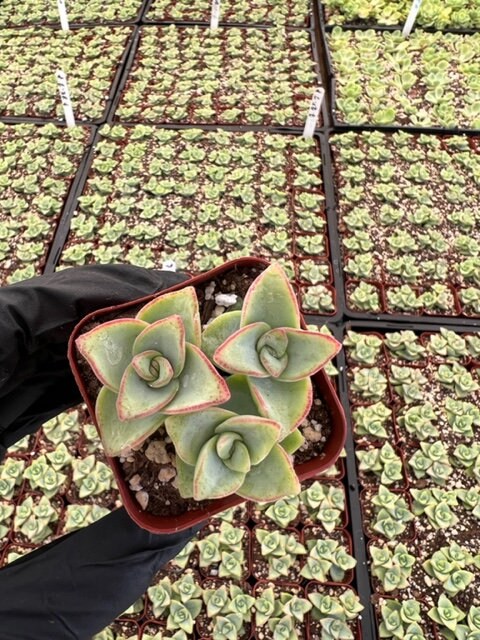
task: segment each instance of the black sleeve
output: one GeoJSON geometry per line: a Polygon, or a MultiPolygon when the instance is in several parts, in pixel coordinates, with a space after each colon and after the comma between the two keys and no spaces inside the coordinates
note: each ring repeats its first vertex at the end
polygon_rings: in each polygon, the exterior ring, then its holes
{"type": "MultiPolygon", "coordinates": [[[[144,593],[156,571],[179,552],[196,531],[192,529],[171,535],[154,535],[138,527],[122,508],[86,528],[63,537],[0,570],[0,640],[89,640],[144,593]]],[[[184,280],[186,275],[151,271],[125,265],[79,267],[32,279],[0,290],[0,459],[6,447],[37,428],[46,420],[81,400],[68,364],[67,355],[68,338],[74,326],[83,316],[96,309],[141,297],[161,290],[184,280]]]]}
{"type": "Polygon", "coordinates": [[[34,430],[43,422],[81,401],[67,359],[67,346],[70,333],[80,319],[94,310],[151,294],[171,286],[186,279],[184,274],[149,270],[127,265],[97,265],[68,269],[53,274],[40,276],[11,286],[0,288],[0,461],[7,447],[34,430]]]}
{"type": "Polygon", "coordinates": [[[66,536],[0,569],[0,640],[89,640],[135,602],[147,589],[157,571],[179,552],[200,527],[169,535],[155,535],[139,528],[129,517],[124,509],[120,509],[84,529],[66,536]]]}

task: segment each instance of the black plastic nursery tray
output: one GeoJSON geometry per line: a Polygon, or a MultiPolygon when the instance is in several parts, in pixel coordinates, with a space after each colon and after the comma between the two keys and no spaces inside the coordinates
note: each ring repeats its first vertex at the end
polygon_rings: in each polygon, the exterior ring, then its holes
{"type": "MultiPolygon", "coordinates": [[[[479,315],[465,313],[459,297],[460,286],[447,282],[447,286],[453,298],[456,310],[448,316],[440,312],[421,310],[417,313],[399,312],[385,312],[388,307],[386,301],[385,286],[394,286],[394,282],[386,283],[375,278],[371,279],[365,278],[358,280],[344,272],[344,251],[342,247],[339,229],[339,218],[337,208],[337,184],[335,178],[331,144],[322,144],[322,163],[324,174],[324,186],[330,227],[329,232],[331,252],[331,261],[337,276],[336,282],[337,300],[343,315],[344,319],[359,320],[370,322],[397,322],[404,325],[418,322],[437,325],[480,326],[480,319],[479,315]],[[374,285],[380,293],[381,310],[372,312],[354,310],[348,306],[346,289],[348,284],[356,284],[363,282],[374,285]]],[[[418,288],[425,283],[420,282],[411,284],[413,288],[418,288]]],[[[358,132],[371,130],[366,128],[360,128],[358,132]]],[[[338,136],[348,132],[339,131],[338,136]]],[[[442,139],[450,134],[444,132],[442,139]]],[[[469,138],[474,136],[470,133],[469,138]]]]}
{"type": "MultiPolygon", "coordinates": [[[[330,229],[334,229],[334,221],[325,209],[322,212],[326,219],[325,234],[325,252],[320,256],[300,252],[296,248],[295,238],[298,234],[293,227],[294,217],[291,222],[293,228],[290,232],[292,252],[288,254],[276,254],[275,258],[285,258],[291,260],[295,267],[296,272],[295,283],[298,291],[313,284],[301,279],[299,275],[300,266],[304,260],[312,259],[317,263],[329,265],[329,279],[319,283],[325,286],[332,296],[336,311],[330,312],[317,312],[305,308],[303,311],[326,322],[339,322],[343,317],[337,301],[336,289],[340,280],[339,263],[331,259],[334,249],[332,245],[332,241],[329,237],[330,229]]],[[[92,171],[92,165],[95,155],[95,147],[101,139],[100,128],[95,135],[94,142],[85,160],[73,198],[73,205],[68,207],[59,225],[50,254],[49,269],[54,270],[61,258],[62,251],[67,243],[71,224],[78,207],[78,198],[84,193],[87,181],[92,171]]],[[[276,129],[262,130],[257,127],[246,127],[227,126],[219,128],[213,125],[196,126],[180,125],[159,126],[147,125],[153,130],[164,129],[178,131],[182,131],[194,129],[208,131],[228,131],[241,133],[250,132],[257,132],[282,135],[293,135],[293,132],[282,129],[276,129]]],[[[323,169],[325,142],[323,134],[314,135],[321,156],[322,178],[323,183],[314,190],[296,188],[292,191],[292,195],[299,192],[323,195],[326,186],[327,177],[323,169]]],[[[130,129],[139,125],[127,124],[117,125],[130,129]]],[[[301,232],[302,236],[313,235],[306,232],[301,232]]],[[[294,211],[292,202],[290,209],[292,216],[294,211]]],[[[171,247],[170,254],[175,250],[171,247]]],[[[187,271],[193,271],[186,266],[187,271]]]]}
{"type": "MultiPolygon", "coordinates": [[[[247,127],[251,130],[264,130],[268,128],[282,129],[294,133],[299,133],[303,131],[304,121],[295,125],[282,125],[274,121],[267,124],[261,124],[255,125],[247,122],[217,122],[218,110],[216,116],[208,121],[197,123],[188,122],[189,115],[177,122],[163,118],[143,119],[135,117],[124,117],[118,114],[118,110],[121,105],[127,90],[129,80],[135,65],[140,48],[142,35],[147,30],[154,30],[156,24],[159,29],[174,26],[180,29],[191,29],[195,26],[202,30],[208,31],[210,26],[206,23],[194,25],[187,23],[156,23],[148,24],[144,27],[139,28],[136,33],[131,47],[112,103],[107,116],[106,122],[116,122],[128,124],[147,124],[171,126],[185,123],[189,126],[210,126],[226,128],[230,126],[247,127]]],[[[286,27],[286,33],[292,33],[299,32],[308,33],[310,38],[310,50],[314,65],[315,84],[311,88],[311,97],[318,86],[327,86],[323,63],[318,42],[319,35],[316,27],[301,29],[286,27]]],[[[221,25],[224,31],[240,28],[249,33],[256,30],[269,32],[271,26],[251,25],[221,25]]],[[[322,131],[328,121],[328,109],[324,98],[316,131],[322,131]]],[[[309,103],[305,107],[305,120],[307,116],[309,103]]],[[[228,65],[224,65],[224,73],[228,74],[228,65]]],[[[229,62],[226,57],[225,62],[229,62]]]]}
{"type": "MultiPolygon", "coordinates": [[[[391,132],[402,131],[414,133],[425,133],[449,135],[479,135],[480,128],[466,127],[447,128],[440,126],[428,126],[401,124],[371,124],[367,121],[355,124],[341,121],[337,116],[336,103],[337,92],[336,87],[336,81],[333,62],[328,42],[328,34],[332,32],[333,28],[325,27],[317,12],[315,12],[316,20],[317,45],[319,46],[320,56],[324,65],[323,72],[326,79],[328,111],[328,115],[331,125],[335,131],[377,131],[391,132]]],[[[386,27],[359,27],[348,25],[341,25],[342,30],[354,32],[374,30],[376,32],[387,32],[392,33],[399,30],[398,28],[386,27]]],[[[458,35],[467,35],[478,34],[480,30],[476,30],[471,33],[458,30],[458,35]]],[[[434,29],[420,29],[428,33],[439,33],[434,29]]]]}
{"type": "MultiPolygon", "coordinates": [[[[51,240],[45,243],[45,252],[39,263],[39,268],[42,273],[49,273],[53,272],[52,261],[58,231],[61,227],[64,218],[72,215],[76,200],[78,187],[81,183],[87,160],[92,150],[95,137],[95,127],[86,125],[82,125],[82,129],[86,130],[88,135],[82,155],[74,171],[74,176],[63,199],[63,204],[60,212],[54,219],[50,218],[49,221],[54,228],[51,240]]],[[[46,124],[43,122],[36,123],[29,122],[31,126],[41,126],[46,124]]]]}
{"type": "MultiPolygon", "coordinates": [[[[331,31],[334,27],[339,26],[343,29],[354,29],[365,30],[370,29],[390,31],[402,30],[405,24],[390,25],[360,20],[352,22],[335,22],[334,16],[330,22],[326,17],[326,10],[321,0],[314,0],[318,8],[319,15],[322,25],[327,31],[331,31]]],[[[422,26],[417,20],[412,30],[419,29],[429,32],[435,32],[450,33],[462,35],[471,35],[478,32],[480,28],[459,28],[449,27],[438,29],[432,27],[422,26]]]]}
{"type": "MultiPolygon", "coordinates": [[[[349,392],[347,380],[348,366],[345,347],[337,357],[336,364],[340,371],[340,375],[338,379],[340,399],[346,413],[347,425],[346,456],[346,476],[348,488],[350,521],[354,546],[354,554],[358,562],[356,572],[357,589],[365,608],[362,614],[361,624],[364,638],[373,639],[379,637],[376,618],[373,605],[381,597],[386,597],[381,593],[375,592],[369,571],[370,562],[367,551],[368,541],[377,539],[367,534],[364,528],[364,517],[362,513],[361,492],[367,487],[360,481],[357,469],[355,452],[357,447],[353,432],[352,409],[353,401],[349,392]]],[[[355,321],[345,323],[332,329],[335,336],[342,343],[348,330],[366,334],[383,335],[388,332],[400,331],[407,328],[393,322],[363,322],[355,321]]],[[[439,328],[425,323],[413,323],[407,327],[417,335],[438,333],[439,328]]],[[[447,327],[459,334],[478,334],[478,329],[473,326],[458,325],[447,327]]],[[[390,399],[387,405],[397,411],[395,402],[390,399]]],[[[391,443],[401,448],[403,444],[395,439],[391,443]]],[[[400,493],[408,497],[407,484],[400,493]]],[[[413,541],[416,536],[415,524],[413,524],[413,541]]],[[[385,596],[396,597],[396,591],[385,596]]],[[[476,358],[472,365],[477,370],[476,358]]],[[[438,630],[434,629],[433,633],[435,638],[438,630]]]]}
{"type": "MultiPolygon", "coordinates": [[[[142,19],[150,0],[138,0],[138,8],[136,14],[129,19],[125,20],[113,19],[115,20],[103,20],[99,19],[90,21],[76,20],[70,19],[68,3],[67,6],[67,15],[69,18],[69,29],[88,28],[103,26],[132,26],[138,24],[142,19]]],[[[50,20],[46,19],[42,21],[36,22],[27,20],[22,24],[5,24],[0,16],[0,29],[6,28],[19,30],[31,28],[48,27],[57,30],[61,29],[60,19],[50,20]]],[[[56,8],[56,4],[49,2],[49,4],[56,8]]],[[[48,0],[40,0],[46,4],[48,0]]],[[[120,0],[116,0],[118,4],[122,4],[120,0]]]]}
{"type": "MultiPolygon", "coordinates": [[[[157,0],[147,0],[147,8],[142,21],[143,24],[173,24],[185,26],[191,25],[202,26],[210,26],[211,10],[211,4],[210,0],[204,0],[204,9],[202,15],[193,19],[184,16],[180,17],[173,17],[166,8],[161,18],[156,18],[153,14],[154,6],[157,0]]],[[[236,4],[234,0],[225,0],[221,2],[220,11],[220,16],[219,27],[234,26],[238,28],[249,27],[270,27],[274,25],[273,21],[267,21],[257,22],[245,20],[241,21],[229,17],[229,11],[231,11],[231,6],[236,4]],[[228,16],[224,20],[224,14],[228,16]]],[[[314,0],[309,0],[310,8],[310,13],[306,15],[303,21],[300,20],[292,22],[287,20],[282,26],[299,28],[310,27],[311,25],[314,0]]],[[[263,4],[269,5],[273,5],[276,3],[263,0],[263,4]]],[[[295,11],[295,0],[287,0],[292,2],[292,11],[295,11]]],[[[178,4],[173,0],[169,1],[173,5],[178,4]]]]}
{"type": "MultiPolygon", "coordinates": [[[[132,47],[135,41],[135,37],[137,32],[137,27],[133,26],[130,33],[125,41],[124,50],[116,66],[115,72],[107,97],[102,115],[96,119],[76,119],[76,124],[83,125],[99,125],[105,123],[118,91],[123,71],[132,47]]],[[[65,124],[65,120],[61,118],[30,116],[0,116],[0,121],[9,124],[23,123],[40,124],[51,123],[61,125],[65,124]]],[[[86,27],[91,29],[93,25],[72,25],[72,31],[76,31],[86,27]]],[[[111,26],[124,27],[130,26],[124,23],[95,25],[105,27],[111,26]]],[[[75,104],[73,100],[73,110],[75,116],[75,104]]],[[[26,29],[17,29],[19,33],[26,29]]],[[[51,74],[55,72],[54,66],[51,74]]],[[[0,37],[2,31],[0,27],[0,37]]]]}

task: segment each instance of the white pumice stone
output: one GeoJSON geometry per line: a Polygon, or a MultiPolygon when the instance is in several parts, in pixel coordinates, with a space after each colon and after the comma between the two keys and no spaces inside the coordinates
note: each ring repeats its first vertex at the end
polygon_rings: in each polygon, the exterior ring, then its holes
{"type": "Polygon", "coordinates": [[[141,490],[143,491],[138,491],[135,495],[137,501],[140,505],[144,511],[147,507],[149,500],[149,494],[145,491],[141,490]]]}
{"type": "Polygon", "coordinates": [[[217,305],[222,306],[227,308],[235,304],[236,304],[238,298],[236,294],[230,294],[220,293],[215,296],[215,301],[217,305]]]}

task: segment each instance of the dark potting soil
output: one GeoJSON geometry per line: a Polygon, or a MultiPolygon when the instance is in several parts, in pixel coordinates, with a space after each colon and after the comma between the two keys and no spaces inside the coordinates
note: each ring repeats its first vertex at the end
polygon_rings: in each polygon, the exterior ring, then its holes
{"type": "MultiPolygon", "coordinates": [[[[175,516],[191,510],[208,507],[213,501],[198,501],[182,498],[174,485],[174,479],[167,481],[159,481],[158,474],[161,469],[173,465],[153,462],[144,455],[149,443],[165,439],[165,434],[160,431],[148,438],[139,450],[130,452],[121,462],[126,482],[138,475],[140,487],[148,494],[148,502],[145,511],[157,516],[175,516]]],[[[243,300],[253,280],[264,270],[261,266],[255,267],[245,267],[239,266],[227,273],[197,286],[196,291],[199,302],[202,326],[211,318],[216,305],[215,299],[206,299],[205,290],[213,281],[215,284],[214,294],[235,292],[239,298],[243,300]]],[[[314,399],[310,413],[300,428],[305,437],[305,443],[294,455],[294,461],[296,465],[321,455],[323,448],[331,432],[331,419],[314,386],[314,399]]],[[[77,351],[77,363],[88,394],[93,406],[101,386],[85,359],[77,351]]],[[[140,304],[121,311],[116,311],[97,317],[93,316],[91,321],[82,330],[83,334],[100,324],[119,317],[133,317],[144,304],[140,304]]],[[[167,439],[164,443],[173,463],[174,457],[174,447],[167,439]]]]}

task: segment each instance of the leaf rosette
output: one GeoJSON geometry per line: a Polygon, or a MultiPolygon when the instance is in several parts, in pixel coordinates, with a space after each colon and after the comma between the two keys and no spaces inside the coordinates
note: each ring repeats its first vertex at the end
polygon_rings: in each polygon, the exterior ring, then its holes
{"type": "Polygon", "coordinates": [[[278,442],[282,428],[275,421],[257,416],[241,415],[219,408],[210,408],[198,414],[168,416],[164,425],[175,447],[178,478],[178,488],[183,498],[192,496],[197,500],[220,498],[235,493],[247,499],[258,500],[274,500],[285,495],[296,494],[301,489],[289,456],[278,442]]]}
{"type": "Polygon", "coordinates": [[[126,448],[139,445],[163,424],[166,416],[199,411],[229,400],[230,392],[226,383],[200,349],[201,329],[198,303],[193,286],[164,295],[146,304],[134,318],[120,318],[100,325],[77,338],[75,345],[91,366],[97,378],[103,385],[97,397],[96,416],[106,453],[111,456],[119,455],[126,448]]]}
{"type": "Polygon", "coordinates": [[[251,397],[260,415],[280,423],[282,439],[296,429],[308,414],[312,403],[313,395],[310,377],[328,363],[339,351],[340,345],[333,337],[314,331],[302,330],[299,309],[295,294],[281,266],[274,262],[251,285],[246,295],[241,311],[233,311],[221,315],[209,324],[203,334],[202,347],[204,351],[221,370],[242,377],[240,384],[251,397]]]}

